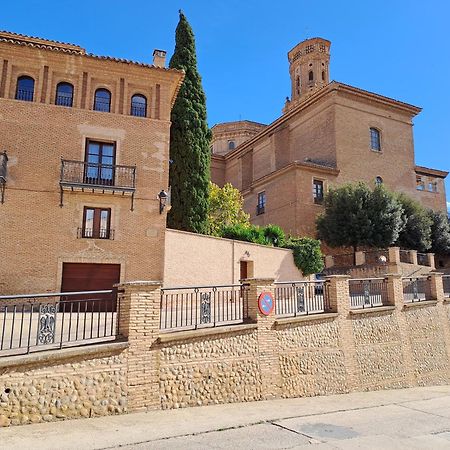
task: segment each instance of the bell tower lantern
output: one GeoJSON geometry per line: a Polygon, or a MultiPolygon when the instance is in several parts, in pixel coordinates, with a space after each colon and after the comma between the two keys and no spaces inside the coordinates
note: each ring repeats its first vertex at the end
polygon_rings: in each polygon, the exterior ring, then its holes
{"type": "Polygon", "coordinates": [[[288,58],[290,66],[291,88],[291,102],[298,100],[319,88],[323,87],[329,83],[329,70],[330,50],[331,42],[325,39],[319,38],[312,38],[303,41],[289,51],[288,58]]]}

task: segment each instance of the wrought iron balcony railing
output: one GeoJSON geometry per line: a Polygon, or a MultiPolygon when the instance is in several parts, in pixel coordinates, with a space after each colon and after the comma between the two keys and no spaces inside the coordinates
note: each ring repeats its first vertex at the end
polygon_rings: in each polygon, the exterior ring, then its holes
{"type": "Polygon", "coordinates": [[[114,240],[114,233],[115,235],[114,229],[106,228],[100,228],[99,230],[95,230],[90,228],[86,228],[80,227],[77,230],[77,238],[81,239],[82,238],[103,239],[114,240]]]}
{"type": "MultiPolygon", "coordinates": [[[[123,195],[127,194],[131,195],[133,199],[136,186],[136,166],[113,165],[80,161],[66,160],[62,159],[61,164],[60,182],[61,192],[61,206],[63,206],[63,190],[78,191],[88,191],[100,193],[119,193],[123,195]]],[[[132,210],[133,208],[133,200],[132,201],[132,210]]]]}
{"type": "Polygon", "coordinates": [[[16,97],[14,97],[18,100],[27,101],[31,101],[32,103],[34,96],[34,90],[26,89],[18,89],[16,93],[16,97]]]}

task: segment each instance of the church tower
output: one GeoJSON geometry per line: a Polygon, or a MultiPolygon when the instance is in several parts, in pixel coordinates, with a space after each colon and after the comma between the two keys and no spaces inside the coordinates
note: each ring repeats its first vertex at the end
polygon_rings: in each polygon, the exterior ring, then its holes
{"type": "Polygon", "coordinates": [[[291,88],[291,98],[289,103],[292,107],[299,99],[304,99],[307,95],[329,83],[329,68],[330,50],[331,42],[325,39],[319,38],[311,38],[300,43],[287,53],[290,66],[291,88]]]}

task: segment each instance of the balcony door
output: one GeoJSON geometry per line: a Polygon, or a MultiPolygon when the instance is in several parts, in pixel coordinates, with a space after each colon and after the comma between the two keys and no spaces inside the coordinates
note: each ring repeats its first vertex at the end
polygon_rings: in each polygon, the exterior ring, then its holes
{"type": "Polygon", "coordinates": [[[85,160],[85,183],[89,184],[109,186],[114,186],[115,147],[115,143],[107,143],[88,140],[87,144],[85,160]]]}

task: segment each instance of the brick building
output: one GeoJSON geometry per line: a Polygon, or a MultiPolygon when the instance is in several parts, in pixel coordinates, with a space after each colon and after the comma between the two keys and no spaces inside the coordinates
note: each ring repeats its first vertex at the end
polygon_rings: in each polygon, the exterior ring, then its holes
{"type": "Polygon", "coordinates": [[[166,211],[160,214],[159,193],[168,186],[170,111],[183,78],[182,72],[165,69],[165,52],[154,50],[153,65],[89,54],[79,46],[4,32],[0,36],[0,215],[0,293],[17,293],[110,288],[113,282],[141,279],[162,280],[166,211]]]}
{"type": "Polygon", "coordinates": [[[315,37],[300,43],[288,53],[292,93],[285,105],[282,116],[267,126],[247,121],[217,124],[213,127],[212,162],[212,180],[220,185],[230,182],[243,193],[245,210],[250,213],[252,222],[259,225],[272,223],[279,224],[288,232],[300,235],[313,235],[315,231],[315,218],[322,209],[323,194],[331,186],[361,180],[371,185],[382,182],[390,189],[403,192],[420,201],[425,207],[446,211],[446,202],[444,180],[449,172],[417,166],[414,159],[412,120],[422,110],[418,107],[335,81],[329,82],[330,41],[315,37]]]}

